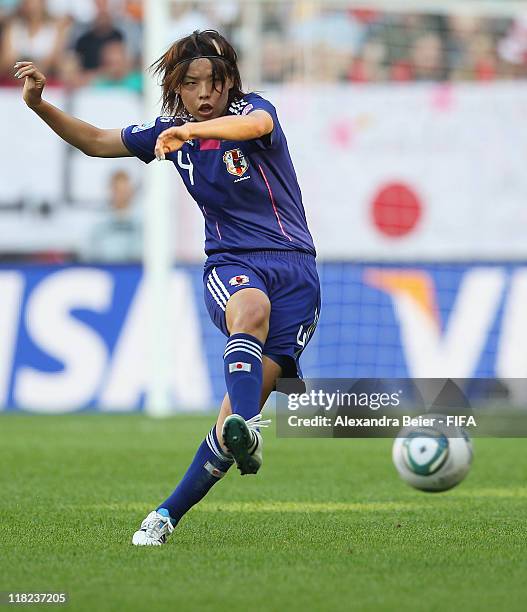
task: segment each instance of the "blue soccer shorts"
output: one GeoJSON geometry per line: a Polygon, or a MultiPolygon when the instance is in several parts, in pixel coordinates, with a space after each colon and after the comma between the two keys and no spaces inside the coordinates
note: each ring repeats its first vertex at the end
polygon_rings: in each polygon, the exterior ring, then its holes
{"type": "Polygon", "coordinates": [[[229,334],[226,324],[225,312],[227,302],[231,295],[246,288],[257,288],[264,292],[269,298],[271,305],[269,332],[262,352],[282,367],[282,377],[287,378],[302,377],[299,361],[300,356],[315,331],[320,311],[320,286],[314,256],[306,253],[287,251],[254,251],[245,253],[220,253],[209,256],[204,267],[204,290],[205,302],[212,321],[228,338],[229,334]]]}

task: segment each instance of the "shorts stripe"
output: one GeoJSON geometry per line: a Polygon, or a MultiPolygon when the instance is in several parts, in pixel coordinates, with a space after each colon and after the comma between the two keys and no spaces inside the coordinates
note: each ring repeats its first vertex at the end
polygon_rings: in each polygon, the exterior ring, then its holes
{"type": "Polygon", "coordinates": [[[230,294],[221,280],[218,275],[216,269],[216,267],[214,267],[211,273],[216,282],[219,287],[223,292],[227,300],[231,297],[230,294]]]}
{"type": "Polygon", "coordinates": [[[226,298],[224,296],[216,281],[212,275],[213,274],[209,274],[208,279],[208,280],[214,288],[218,297],[222,302],[225,306],[230,296],[226,298]]]}
{"type": "Polygon", "coordinates": [[[209,280],[207,282],[207,287],[212,296],[220,308],[225,312],[226,309],[225,306],[220,300],[217,296],[209,280]]]}

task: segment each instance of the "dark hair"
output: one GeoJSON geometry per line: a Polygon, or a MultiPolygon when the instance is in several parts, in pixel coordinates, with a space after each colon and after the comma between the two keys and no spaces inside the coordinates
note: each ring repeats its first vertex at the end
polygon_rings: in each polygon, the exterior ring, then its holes
{"type": "Polygon", "coordinates": [[[225,86],[227,79],[232,79],[233,85],[229,93],[229,105],[234,99],[243,97],[241,78],[237,64],[237,56],[236,52],[229,42],[216,30],[196,30],[192,34],[177,41],[157,60],[150,67],[155,76],[161,76],[162,96],[162,113],[168,115],[180,115],[186,112],[177,90],[182,84],[191,61],[203,57],[208,58],[212,65],[212,79],[215,87],[221,86],[220,92],[225,86]]]}

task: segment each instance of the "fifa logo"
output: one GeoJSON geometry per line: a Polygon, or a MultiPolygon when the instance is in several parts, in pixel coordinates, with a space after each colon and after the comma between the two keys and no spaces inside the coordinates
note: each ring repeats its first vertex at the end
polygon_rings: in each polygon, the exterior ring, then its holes
{"type": "Polygon", "coordinates": [[[229,173],[239,177],[243,175],[248,168],[249,164],[243,153],[240,149],[233,149],[225,152],[223,156],[223,160],[229,173]]]}

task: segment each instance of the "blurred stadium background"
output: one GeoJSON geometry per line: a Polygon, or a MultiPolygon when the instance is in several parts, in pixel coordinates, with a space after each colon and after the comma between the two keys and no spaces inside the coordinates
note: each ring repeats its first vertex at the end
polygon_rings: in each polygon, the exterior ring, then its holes
{"type": "MultiPolygon", "coordinates": [[[[259,90],[278,107],[302,188],[307,215],[318,248],[324,305],[318,330],[304,356],[304,374],[313,377],[490,377],[504,380],[504,393],[522,398],[523,386],[506,381],[527,375],[527,172],[527,3],[502,0],[365,0],[358,2],[327,0],[235,0],[184,2],[167,0],[168,20],[161,47],[196,29],[216,28],[230,38],[239,51],[246,90],[259,90]]],[[[145,211],[157,204],[147,198],[146,177],[153,170],[132,159],[92,160],[63,143],[22,103],[20,85],[11,74],[16,59],[32,59],[48,74],[47,100],[100,127],[121,127],[154,119],[144,113],[145,64],[156,58],[143,56],[144,8],[142,0],[0,0],[0,102],[3,132],[0,169],[0,408],[44,413],[142,409],[147,387],[145,291],[141,264],[145,211]]],[[[165,289],[174,333],[167,365],[171,375],[171,405],[174,410],[206,410],[216,405],[223,393],[222,336],[209,321],[202,299],[202,220],[174,171],[170,181],[172,253],[175,268],[165,289]]]]}

